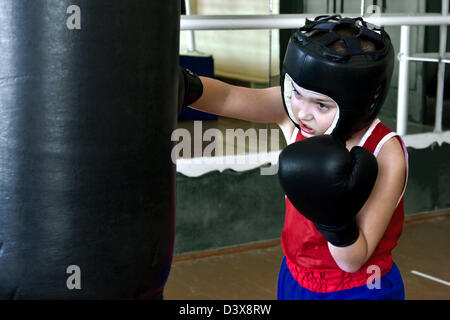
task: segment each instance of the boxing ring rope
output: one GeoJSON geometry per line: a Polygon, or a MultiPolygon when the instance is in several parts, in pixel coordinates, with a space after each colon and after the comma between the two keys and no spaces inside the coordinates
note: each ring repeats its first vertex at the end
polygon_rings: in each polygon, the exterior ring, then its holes
{"type": "MultiPolygon", "coordinates": [[[[182,15],[180,29],[183,30],[241,30],[250,29],[254,30],[261,29],[297,29],[300,25],[304,24],[306,18],[312,19],[321,13],[315,14],[284,14],[262,15],[182,15]]],[[[405,16],[390,14],[385,14],[382,16],[366,16],[364,19],[370,23],[383,26],[422,25],[446,25],[450,24],[450,17],[439,14],[432,14],[410,15],[405,16]]],[[[342,13],[341,16],[356,17],[355,13],[342,13]]]]}
{"type": "MultiPolygon", "coordinates": [[[[403,136],[407,136],[408,94],[408,61],[415,61],[439,63],[436,107],[436,111],[433,140],[442,140],[442,119],[444,84],[445,63],[450,63],[450,59],[445,52],[446,45],[447,27],[450,23],[450,16],[448,16],[448,0],[442,0],[442,14],[427,14],[402,16],[386,14],[382,16],[378,15],[366,16],[365,20],[373,24],[381,26],[401,26],[400,49],[398,54],[399,68],[397,112],[397,126],[396,131],[403,136]],[[424,53],[409,55],[410,26],[425,26],[423,25],[435,26],[440,25],[440,49],[438,53],[424,53]]],[[[199,15],[181,16],[180,30],[232,30],[255,29],[295,29],[304,24],[306,18],[312,18],[321,14],[272,14],[268,15],[199,15]]],[[[356,14],[342,14],[344,16],[354,17],[356,14]]],[[[445,140],[449,137],[446,131],[445,140]]]]}
{"type": "MultiPolygon", "coordinates": [[[[444,89],[445,67],[444,60],[446,56],[446,49],[447,29],[447,25],[440,25],[440,38],[439,57],[438,78],[437,97],[435,119],[435,132],[442,132],[442,121],[443,101],[444,89]]],[[[443,16],[447,16],[449,7],[449,0],[442,0],[441,12],[443,16]]]]}

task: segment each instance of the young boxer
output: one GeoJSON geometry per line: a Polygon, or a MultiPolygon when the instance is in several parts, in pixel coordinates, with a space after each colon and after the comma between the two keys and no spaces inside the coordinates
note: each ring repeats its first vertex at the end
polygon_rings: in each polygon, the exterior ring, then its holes
{"type": "Polygon", "coordinates": [[[280,270],[278,282],[278,299],[404,299],[403,281],[391,254],[401,234],[403,221],[403,198],[407,177],[407,153],[403,141],[376,118],[387,94],[394,64],[394,51],[387,33],[382,29],[369,25],[361,18],[342,18],[338,16],[319,16],[313,21],[309,21],[291,37],[284,60],[280,87],[261,89],[240,88],[212,79],[198,77],[185,71],[181,73],[189,95],[188,103],[194,108],[216,114],[255,122],[278,123],[289,145],[281,152],[279,160],[279,180],[286,194],[286,214],[282,237],[282,247],[285,254],[280,270]]]}

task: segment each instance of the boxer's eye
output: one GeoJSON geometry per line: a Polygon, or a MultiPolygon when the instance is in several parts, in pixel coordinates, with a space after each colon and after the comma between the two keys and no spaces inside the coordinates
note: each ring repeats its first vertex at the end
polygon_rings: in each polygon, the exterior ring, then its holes
{"type": "Polygon", "coordinates": [[[319,108],[321,111],[325,111],[329,110],[329,106],[325,105],[321,103],[319,103],[319,108]]]}

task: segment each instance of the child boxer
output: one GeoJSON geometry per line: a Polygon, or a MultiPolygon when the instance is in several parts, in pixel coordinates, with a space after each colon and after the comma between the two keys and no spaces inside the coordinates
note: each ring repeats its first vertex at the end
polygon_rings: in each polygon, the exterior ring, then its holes
{"type": "Polygon", "coordinates": [[[404,215],[403,198],[407,177],[407,153],[401,138],[381,123],[376,117],[386,97],[394,65],[394,51],[388,35],[383,29],[368,24],[362,18],[350,19],[337,16],[319,16],[313,21],[308,20],[290,39],[283,64],[281,88],[253,89],[231,86],[219,81],[183,72],[183,78],[194,93],[189,102],[194,108],[223,116],[264,123],[278,123],[289,145],[281,152],[279,160],[279,180],[286,194],[286,216],[281,239],[284,255],[278,279],[278,299],[404,299],[403,281],[391,254],[401,234],[404,215]]]}

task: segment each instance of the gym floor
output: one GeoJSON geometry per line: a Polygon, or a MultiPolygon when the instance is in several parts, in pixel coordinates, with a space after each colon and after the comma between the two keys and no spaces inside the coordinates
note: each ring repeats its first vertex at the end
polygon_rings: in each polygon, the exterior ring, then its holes
{"type": "MultiPolygon", "coordinates": [[[[186,299],[225,300],[269,300],[276,299],[277,278],[280,265],[283,255],[279,239],[262,243],[257,243],[230,248],[181,255],[175,256],[171,271],[165,288],[164,297],[167,300],[186,299]]],[[[399,243],[393,252],[393,257],[401,272],[405,287],[405,300],[443,300],[450,299],[450,238],[450,209],[436,213],[430,213],[407,217],[399,243]]]]}

